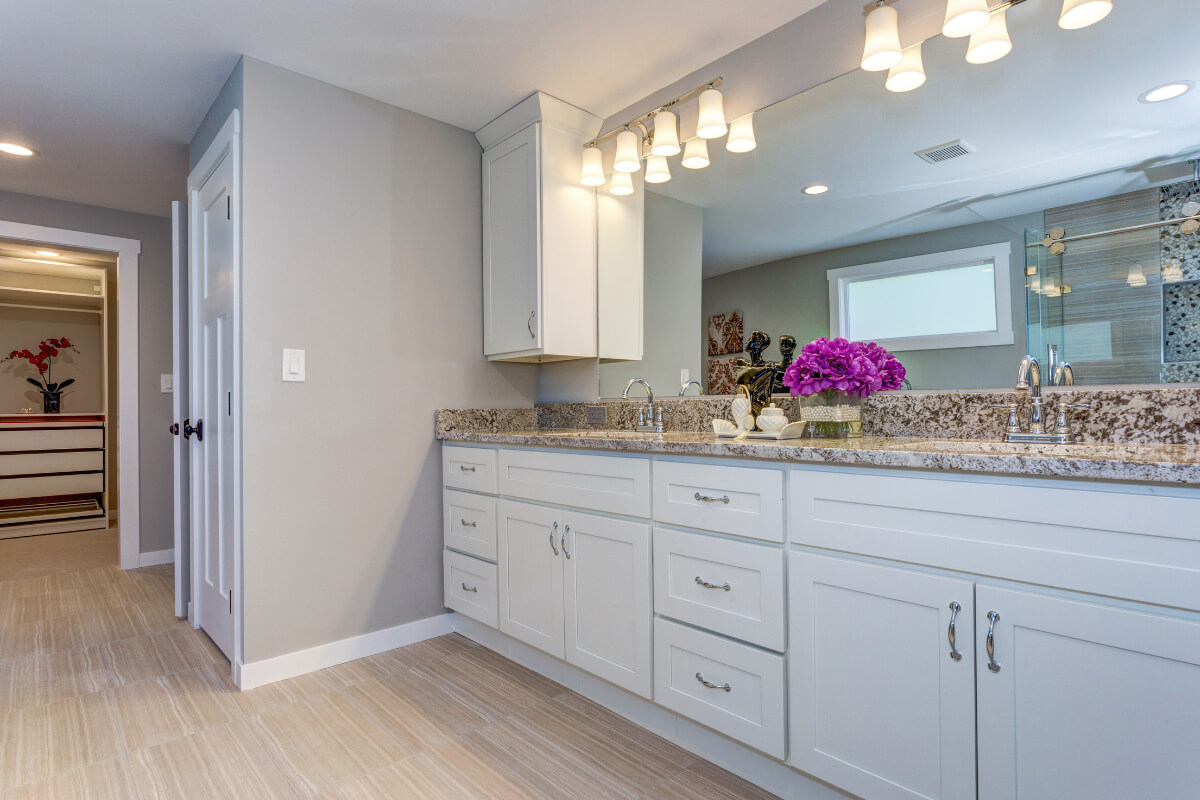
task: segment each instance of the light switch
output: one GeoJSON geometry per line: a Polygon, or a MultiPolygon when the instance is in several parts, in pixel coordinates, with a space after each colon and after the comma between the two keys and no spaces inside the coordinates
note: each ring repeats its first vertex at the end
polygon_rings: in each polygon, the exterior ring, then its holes
{"type": "Polygon", "coordinates": [[[305,351],[301,349],[282,349],[282,380],[286,382],[305,382],[305,351]]]}
{"type": "Polygon", "coordinates": [[[173,374],[160,374],[160,391],[163,393],[173,393],[173,374]]]}

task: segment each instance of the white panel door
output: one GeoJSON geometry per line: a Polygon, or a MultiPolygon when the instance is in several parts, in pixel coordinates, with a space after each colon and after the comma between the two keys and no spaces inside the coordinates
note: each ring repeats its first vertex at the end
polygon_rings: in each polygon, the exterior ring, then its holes
{"type": "Polygon", "coordinates": [[[485,356],[538,349],[541,345],[541,323],[539,305],[540,260],[538,198],[538,123],[534,123],[483,153],[483,217],[485,316],[485,356]]]}
{"type": "Polygon", "coordinates": [[[964,800],[975,797],[975,689],[972,582],[800,552],[790,553],[790,764],[867,800],[964,800]]]}
{"type": "Polygon", "coordinates": [[[1125,800],[1135,798],[1179,800],[1200,797],[1200,623],[1025,592],[979,586],[976,607],[980,800],[1125,800]],[[992,634],[992,659],[987,654],[989,626],[992,634]]]}
{"type": "Polygon", "coordinates": [[[565,519],[560,541],[565,577],[566,658],[568,662],[647,699],[652,693],[650,525],[572,512],[565,519]]]}
{"type": "Polygon", "coordinates": [[[565,515],[563,510],[504,500],[497,503],[499,590],[499,627],[502,632],[560,658],[564,658],[563,570],[560,544],[560,536],[565,515]]]}
{"type": "Polygon", "coordinates": [[[175,200],[172,204],[172,354],[173,364],[172,407],[174,424],[170,427],[173,438],[173,494],[175,614],[178,618],[187,616],[191,595],[190,486],[190,466],[186,440],[181,435],[182,422],[188,415],[188,362],[188,264],[187,209],[184,203],[175,200]]]}
{"type": "Polygon", "coordinates": [[[192,257],[190,267],[191,299],[190,422],[196,433],[191,433],[192,533],[198,540],[198,586],[194,586],[197,622],[228,658],[233,658],[233,586],[234,582],[233,511],[233,268],[235,251],[233,195],[233,153],[228,151],[199,189],[192,193],[192,257]]]}

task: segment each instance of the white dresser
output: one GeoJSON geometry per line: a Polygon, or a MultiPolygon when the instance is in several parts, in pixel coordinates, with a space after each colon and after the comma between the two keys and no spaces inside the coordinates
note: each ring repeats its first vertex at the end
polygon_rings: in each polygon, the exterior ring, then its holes
{"type": "Polygon", "coordinates": [[[0,538],[79,530],[103,529],[108,525],[104,506],[105,478],[105,429],[103,415],[23,414],[0,416],[0,538]]]}

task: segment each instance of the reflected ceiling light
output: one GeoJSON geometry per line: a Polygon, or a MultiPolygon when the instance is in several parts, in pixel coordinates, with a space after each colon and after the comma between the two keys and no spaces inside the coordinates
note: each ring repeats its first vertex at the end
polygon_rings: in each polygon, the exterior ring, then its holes
{"type": "Polygon", "coordinates": [[[1012,43],[1008,33],[1006,21],[1006,10],[1000,10],[992,15],[987,25],[970,36],[966,59],[971,64],[984,64],[996,61],[1007,55],[1012,49],[1012,43]]]}
{"type": "Polygon", "coordinates": [[[1101,20],[1111,12],[1113,7],[1113,0],[1064,0],[1063,7],[1058,23],[1060,28],[1071,30],[1087,27],[1101,20]]]}
{"type": "Polygon", "coordinates": [[[1167,259],[1163,264],[1161,275],[1163,282],[1169,283],[1178,282],[1183,280],[1183,275],[1181,263],[1178,259],[1167,259]]]}
{"type": "Polygon", "coordinates": [[[26,157],[38,156],[37,152],[25,146],[13,143],[2,142],[0,145],[0,151],[12,155],[26,157]]]}
{"type": "Polygon", "coordinates": [[[1045,288],[1043,293],[1045,297],[1053,298],[1061,296],[1062,292],[1060,285],[1056,284],[1051,284],[1045,288]]]}
{"type": "Polygon", "coordinates": [[[671,177],[668,164],[664,156],[652,155],[647,159],[645,179],[647,183],[657,184],[669,181],[671,177]]]}
{"type": "Polygon", "coordinates": [[[1040,276],[1035,274],[1029,279],[1028,286],[1029,291],[1039,294],[1041,293],[1041,287],[1040,276]]]}
{"type": "Polygon", "coordinates": [[[890,69],[885,85],[889,91],[900,93],[913,90],[924,84],[926,80],[922,56],[922,43],[918,43],[904,50],[900,61],[890,69]]]}
{"type": "Polygon", "coordinates": [[[699,95],[699,114],[697,122],[697,136],[706,139],[718,138],[728,132],[723,110],[723,97],[720,91],[713,88],[709,88],[699,95]]]}
{"type": "Polygon", "coordinates": [[[640,170],[641,163],[638,134],[625,128],[617,135],[617,145],[614,168],[617,172],[630,173],[640,170]]]}
{"type": "Polygon", "coordinates": [[[740,153],[750,152],[757,147],[753,127],[753,113],[733,121],[730,125],[726,148],[729,152],[740,153]]]}
{"type": "Polygon", "coordinates": [[[688,169],[701,169],[709,166],[710,162],[708,152],[707,140],[697,137],[687,141],[683,158],[681,162],[682,166],[688,169]]]}
{"type": "Polygon", "coordinates": [[[654,133],[651,154],[658,156],[674,156],[681,152],[678,134],[677,118],[675,114],[669,111],[658,111],[654,117],[654,133]]]}
{"type": "Polygon", "coordinates": [[[46,250],[36,250],[34,254],[49,257],[58,257],[61,255],[57,252],[46,250]]]}
{"type": "Polygon", "coordinates": [[[602,185],[606,182],[602,162],[602,154],[599,148],[595,146],[584,148],[580,182],[584,185],[593,187],[602,185]]]}
{"type": "Polygon", "coordinates": [[[1127,284],[1131,287],[1139,287],[1147,285],[1147,280],[1143,272],[1142,266],[1138,263],[1130,267],[1127,277],[1127,284]]]}
{"type": "Polygon", "coordinates": [[[803,192],[808,195],[818,195],[823,194],[829,191],[829,187],[821,184],[814,184],[804,188],[803,192]]]}
{"type": "Polygon", "coordinates": [[[898,14],[895,9],[887,5],[885,0],[879,0],[878,5],[867,13],[865,25],[866,33],[861,66],[865,71],[881,71],[889,69],[900,61],[902,56],[898,32],[898,14]]]}
{"type": "Polygon", "coordinates": [[[632,182],[631,173],[625,172],[613,172],[609,189],[611,194],[619,196],[625,196],[632,195],[634,191],[632,182]]]}
{"type": "Polygon", "coordinates": [[[989,23],[990,15],[987,0],[948,0],[942,33],[949,38],[960,38],[969,36],[983,29],[989,23]]]}
{"type": "Polygon", "coordinates": [[[1161,85],[1151,89],[1139,96],[1139,101],[1145,103],[1154,103],[1166,101],[1179,97],[1194,88],[1195,82],[1190,81],[1178,81],[1161,85]]]}

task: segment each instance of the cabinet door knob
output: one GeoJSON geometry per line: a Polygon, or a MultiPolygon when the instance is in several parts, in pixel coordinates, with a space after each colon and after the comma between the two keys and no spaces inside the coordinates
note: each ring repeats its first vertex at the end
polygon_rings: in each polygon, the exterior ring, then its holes
{"type": "Polygon", "coordinates": [[[731,687],[729,683],[718,684],[708,681],[701,673],[697,672],[695,675],[697,681],[707,688],[717,690],[721,690],[727,692],[731,692],[731,687]]]}
{"type": "Polygon", "coordinates": [[[460,465],[460,472],[476,472],[476,467],[474,466],[460,465]]]}
{"type": "Polygon", "coordinates": [[[549,534],[549,542],[555,556],[559,555],[559,550],[555,543],[555,535],[560,524],[555,521],[549,534]]]}
{"type": "Polygon", "coordinates": [[[478,523],[473,521],[469,523],[465,518],[461,519],[461,526],[466,527],[476,528],[478,523]]]}
{"type": "Polygon", "coordinates": [[[566,559],[571,559],[571,553],[568,549],[567,544],[567,536],[570,531],[569,523],[568,525],[564,525],[564,530],[560,540],[562,551],[566,559]]]}
{"type": "Polygon", "coordinates": [[[989,611],[987,615],[989,622],[989,627],[986,640],[986,650],[989,661],[987,667],[993,673],[998,673],[1002,667],[996,661],[994,655],[994,630],[996,622],[999,620],[1000,616],[996,611],[989,611]]]}
{"type": "Polygon", "coordinates": [[[949,608],[952,613],[948,628],[947,635],[950,647],[949,657],[956,662],[961,661],[962,657],[961,653],[956,648],[956,618],[961,609],[960,603],[955,602],[951,602],[949,608]]]}
{"type": "Polygon", "coordinates": [[[706,581],[700,576],[695,576],[695,583],[706,589],[724,590],[728,593],[731,589],[731,585],[727,582],[720,584],[714,584],[706,581]]]}
{"type": "Polygon", "coordinates": [[[694,499],[701,502],[710,503],[722,503],[727,505],[730,503],[730,499],[727,495],[720,497],[707,496],[697,492],[694,495],[694,499]]]}
{"type": "Polygon", "coordinates": [[[532,339],[536,339],[536,334],[533,328],[533,323],[537,312],[532,310],[527,321],[527,329],[532,339]]]}
{"type": "Polygon", "coordinates": [[[464,582],[461,584],[463,591],[475,593],[477,592],[477,587],[472,585],[468,585],[468,584],[464,582]]]}

